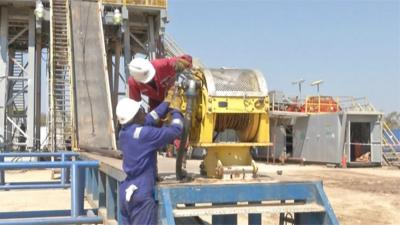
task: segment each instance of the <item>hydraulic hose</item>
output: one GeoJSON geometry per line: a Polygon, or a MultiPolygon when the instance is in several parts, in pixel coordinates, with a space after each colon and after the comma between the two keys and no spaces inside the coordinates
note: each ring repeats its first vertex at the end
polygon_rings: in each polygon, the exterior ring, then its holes
{"type": "Polygon", "coordinates": [[[185,163],[186,157],[185,157],[187,150],[186,148],[188,140],[190,128],[191,126],[191,119],[193,108],[194,99],[196,95],[196,81],[191,79],[188,82],[188,87],[186,93],[187,102],[186,111],[184,117],[184,122],[183,131],[181,135],[180,143],[177,151],[176,164],[176,176],[177,180],[181,180],[185,178],[187,174],[184,167],[186,167],[185,163]]]}

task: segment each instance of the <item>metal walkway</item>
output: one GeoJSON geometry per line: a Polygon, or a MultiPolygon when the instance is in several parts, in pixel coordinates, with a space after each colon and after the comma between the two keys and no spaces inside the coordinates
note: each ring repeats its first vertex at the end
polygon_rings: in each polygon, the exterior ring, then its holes
{"type": "MultiPolygon", "coordinates": [[[[200,218],[204,216],[212,216],[212,224],[228,224],[233,225],[238,224],[238,215],[249,214],[249,223],[254,225],[261,224],[262,214],[279,214],[280,224],[329,224],[335,224],[339,223],[326,196],[320,181],[307,181],[301,180],[288,182],[283,179],[273,179],[269,177],[245,181],[224,181],[209,179],[196,179],[192,181],[183,183],[175,180],[174,171],[174,164],[170,163],[173,159],[159,158],[159,173],[163,175],[165,179],[158,184],[156,198],[159,202],[159,225],[187,224],[208,224],[200,218]]],[[[86,188],[86,198],[93,208],[99,208],[99,215],[112,224],[118,224],[119,217],[118,190],[121,182],[126,178],[122,168],[122,160],[111,158],[89,153],[84,153],[80,156],[86,160],[93,160],[102,162],[98,168],[88,168],[86,175],[87,179],[86,188]]],[[[192,160],[188,166],[188,172],[198,171],[198,165],[192,160]]]]}

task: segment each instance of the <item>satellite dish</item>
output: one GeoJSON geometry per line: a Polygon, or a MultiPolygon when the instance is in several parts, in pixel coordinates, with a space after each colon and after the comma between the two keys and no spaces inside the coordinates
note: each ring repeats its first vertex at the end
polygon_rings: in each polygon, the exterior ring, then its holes
{"type": "Polygon", "coordinates": [[[318,80],[313,82],[312,81],[311,86],[315,86],[320,84],[323,83],[323,80],[318,80]]]}

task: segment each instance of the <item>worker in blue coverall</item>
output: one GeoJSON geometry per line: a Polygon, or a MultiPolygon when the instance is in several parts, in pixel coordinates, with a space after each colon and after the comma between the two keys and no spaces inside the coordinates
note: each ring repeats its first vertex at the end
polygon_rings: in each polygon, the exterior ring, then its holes
{"type": "Polygon", "coordinates": [[[126,225],[152,225],[157,223],[157,206],[155,200],[155,189],[157,172],[156,167],[156,156],[155,151],[161,147],[172,142],[181,135],[183,128],[183,118],[178,106],[169,102],[163,102],[146,116],[140,102],[128,98],[124,98],[117,103],[116,114],[122,126],[119,135],[119,147],[123,153],[123,169],[127,176],[120,186],[119,191],[119,198],[121,214],[121,224],[126,225]],[[164,118],[169,111],[172,117],[171,123],[160,128],[156,126],[160,119],[164,118]]]}

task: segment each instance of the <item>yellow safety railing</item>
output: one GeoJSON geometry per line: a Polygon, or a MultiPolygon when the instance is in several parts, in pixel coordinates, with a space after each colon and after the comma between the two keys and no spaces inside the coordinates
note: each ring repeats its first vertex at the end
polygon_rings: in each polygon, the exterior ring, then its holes
{"type": "Polygon", "coordinates": [[[136,6],[142,7],[161,8],[167,8],[167,0],[101,0],[101,3],[104,4],[117,5],[136,6]]]}

